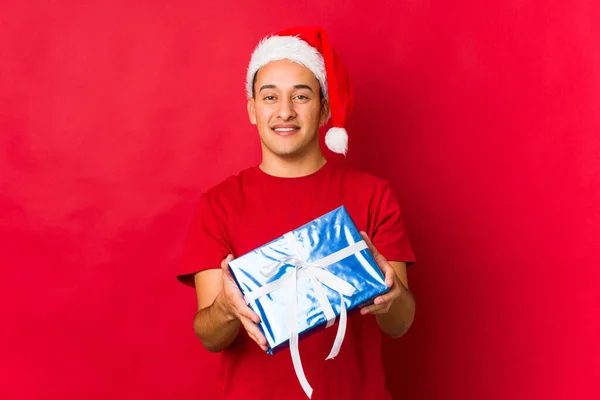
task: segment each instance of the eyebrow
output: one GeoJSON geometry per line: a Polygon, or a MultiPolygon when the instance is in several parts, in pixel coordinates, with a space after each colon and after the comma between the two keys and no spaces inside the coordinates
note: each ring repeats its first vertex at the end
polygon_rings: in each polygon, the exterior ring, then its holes
{"type": "MultiPolygon", "coordinates": [[[[310,86],[303,84],[298,84],[293,87],[296,89],[306,89],[311,91],[312,92],[313,92],[312,88],[310,86]]],[[[266,89],[276,89],[276,85],[272,84],[266,84],[268,85],[264,85],[259,89],[259,93],[260,92],[266,89]]]]}
{"type": "Polygon", "coordinates": [[[303,84],[297,84],[299,85],[295,85],[294,88],[299,89],[306,89],[311,91],[311,92],[313,91],[311,87],[307,85],[303,84]]]}

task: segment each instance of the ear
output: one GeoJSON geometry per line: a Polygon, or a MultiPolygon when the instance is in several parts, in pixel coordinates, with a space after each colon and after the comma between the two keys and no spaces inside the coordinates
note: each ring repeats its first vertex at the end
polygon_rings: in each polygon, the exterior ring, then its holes
{"type": "Polygon", "coordinates": [[[329,120],[330,116],[330,109],[329,104],[327,100],[323,99],[322,102],[321,106],[320,125],[321,126],[325,125],[329,120]]]}
{"type": "Polygon", "coordinates": [[[254,125],[256,125],[256,118],[255,103],[255,99],[253,98],[249,98],[247,104],[247,109],[250,122],[254,125]]]}

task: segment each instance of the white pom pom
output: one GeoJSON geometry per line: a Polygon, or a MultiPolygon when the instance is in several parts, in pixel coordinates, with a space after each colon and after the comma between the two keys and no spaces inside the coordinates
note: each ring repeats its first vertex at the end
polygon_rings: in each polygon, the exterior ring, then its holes
{"type": "Polygon", "coordinates": [[[333,127],[327,131],[325,138],[325,142],[328,148],[333,152],[346,155],[348,147],[348,136],[345,128],[333,127]]]}

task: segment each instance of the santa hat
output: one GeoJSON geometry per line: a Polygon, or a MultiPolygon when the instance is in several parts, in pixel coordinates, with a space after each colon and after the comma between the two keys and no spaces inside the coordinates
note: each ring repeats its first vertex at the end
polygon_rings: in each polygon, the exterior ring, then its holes
{"type": "Polygon", "coordinates": [[[353,105],[353,93],[348,74],[330,43],[326,33],[322,28],[314,27],[305,27],[286,30],[265,38],[259,43],[252,55],[247,72],[246,83],[247,98],[253,97],[253,85],[255,76],[259,69],[271,62],[285,59],[303,65],[313,72],[320,84],[321,90],[330,107],[332,126],[325,135],[325,142],[328,148],[334,152],[346,155],[348,144],[348,136],[344,127],[353,105]]]}

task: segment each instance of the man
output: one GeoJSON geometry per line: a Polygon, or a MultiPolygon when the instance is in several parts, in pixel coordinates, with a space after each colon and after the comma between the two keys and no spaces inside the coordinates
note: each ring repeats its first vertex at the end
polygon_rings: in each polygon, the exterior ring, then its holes
{"type": "Polygon", "coordinates": [[[301,341],[299,346],[306,375],[314,389],[313,399],[390,399],[386,387],[380,349],[381,332],[397,338],[407,331],[414,318],[415,302],[408,288],[406,266],[415,260],[404,227],[399,205],[387,182],[371,175],[329,164],[320,149],[319,128],[331,118],[333,126],[324,140],[330,149],[339,153],[346,153],[347,137],[343,127],[352,105],[352,93],[347,73],[322,29],[304,28],[286,31],[265,39],[256,47],[247,73],[248,111],[250,122],[256,126],[261,140],[262,161],[259,166],[247,169],[211,189],[201,197],[186,243],[179,280],[196,288],[198,308],[194,323],[195,332],[207,350],[222,353],[219,377],[219,394],[223,399],[307,399],[295,375],[289,355],[284,352],[268,356],[265,337],[257,325],[259,318],[246,304],[229,271],[228,262],[342,205],[346,208],[368,244],[391,289],[357,314],[349,317],[346,336],[339,354],[335,359],[325,361],[337,329],[326,329],[301,341]]]}

